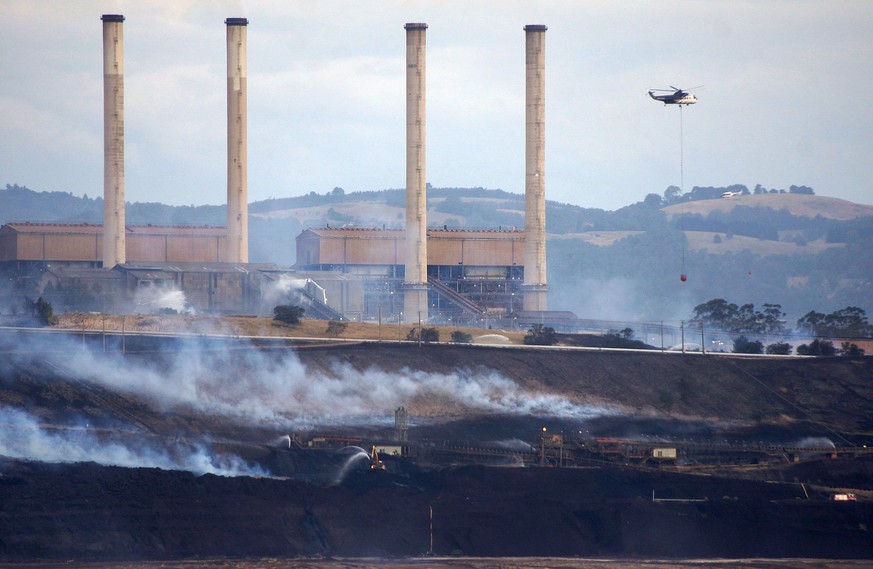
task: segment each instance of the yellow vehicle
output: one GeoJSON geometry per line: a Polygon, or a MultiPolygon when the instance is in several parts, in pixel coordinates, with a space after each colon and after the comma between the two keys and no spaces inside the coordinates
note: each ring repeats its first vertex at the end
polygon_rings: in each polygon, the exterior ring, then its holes
{"type": "Polygon", "coordinates": [[[376,472],[384,472],[386,469],[385,464],[381,461],[375,444],[372,447],[370,458],[371,459],[370,470],[376,472]]]}

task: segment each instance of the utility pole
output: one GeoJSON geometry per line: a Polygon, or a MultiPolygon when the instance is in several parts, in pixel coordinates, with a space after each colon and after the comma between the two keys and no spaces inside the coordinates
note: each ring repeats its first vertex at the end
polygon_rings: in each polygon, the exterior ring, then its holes
{"type": "Polygon", "coordinates": [[[429,505],[429,546],[427,556],[434,556],[433,545],[433,510],[432,505],[429,505]]]}

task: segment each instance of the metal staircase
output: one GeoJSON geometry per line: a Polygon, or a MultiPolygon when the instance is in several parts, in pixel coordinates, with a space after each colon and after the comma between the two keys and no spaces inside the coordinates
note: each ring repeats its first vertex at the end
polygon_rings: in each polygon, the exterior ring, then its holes
{"type": "Polygon", "coordinates": [[[472,317],[477,317],[483,315],[485,311],[477,304],[437,279],[433,277],[428,277],[428,281],[433,291],[459,308],[463,314],[472,317]]]}

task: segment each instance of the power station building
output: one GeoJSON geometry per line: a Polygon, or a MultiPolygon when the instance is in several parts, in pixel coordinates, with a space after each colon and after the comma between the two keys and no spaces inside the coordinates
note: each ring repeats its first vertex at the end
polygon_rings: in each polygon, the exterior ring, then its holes
{"type": "Polygon", "coordinates": [[[138,310],[134,299],[144,291],[183,291],[190,308],[199,311],[222,313],[263,313],[263,291],[282,274],[291,272],[269,264],[251,264],[229,263],[223,258],[226,233],[224,227],[128,226],[125,231],[125,263],[115,265],[112,270],[103,270],[104,227],[96,224],[45,224],[26,222],[0,226],[0,267],[39,281],[33,287],[42,292],[49,284],[61,301],[61,305],[103,311],[138,310]]]}
{"type": "Polygon", "coordinates": [[[247,135],[247,18],[226,18],[227,78],[227,227],[129,226],[125,223],[124,178],[124,92],[123,15],[105,13],[103,17],[104,124],[104,213],[102,225],[14,223],[0,227],[0,267],[38,269],[49,282],[87,282],[106,296],[125,295],[152,286],[182,290],[198,310],[244,313],[261,312],[269,284],[292,277],[297,280],[309,314],[332,318],[368,319],[385,318],[410,323],[444,320],[469,321],[547,310],[545,207],[545,25],[525,25],[526,92],[525,97],[525,230],[428,228],[427,224],[426,127],[426,23],[406,23],[406,215],[403,229],[310,228],[296,238],[297,262],[295,270],[248,263],[247,135]]]}
{"type": "MultiPolygon", "coordinates": [[[[427,228],[426,233],[426,275],[428,311],[421,319],[461,321],[503,316],[522,310],[522,288],[524,276],[525,234],[520,230],[487,229],[471,230],[427,228]]],[[[321,271],[343,274],[348,280],[361,280],[360,314],[363,319],[389,318],[409,322],[407,316],[401,313],[407,308],[403,300],[407,281],[405,261],[405,231],[401,229],[335,228],[308,228],[297,237],[297,269],[302,272],[321,271]]],[[[417,312],[411,316],[416,322],[419,316],[417,312]]]]}

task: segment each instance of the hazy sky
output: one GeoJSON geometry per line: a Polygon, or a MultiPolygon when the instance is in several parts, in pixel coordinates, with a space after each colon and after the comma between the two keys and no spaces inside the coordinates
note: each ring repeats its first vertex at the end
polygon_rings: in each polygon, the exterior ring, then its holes
{"type": "Polygon", "coordinates": [[[616,209],[680,183],[680,111],[647,98],[648,88],[706,86],[696,92],[700,103],[684,110],[684,187],[738,184],[776,188],[808,184],[819,194],[873,204],[873,2],[866,0],[529,1],[511,0],[357,1],[275,0],[0,0],[0,182],[94,197],[102,193],[102,13],[123,13],[125,46],[126,200],[200,205],[226,202],[226,74],[225,17],[248,17],[248,144],[250,201],[327,192],[338,186],[350,191],[403,188],[405,180],[405,22],[427,22],[427,180],[436,187],[482,187],[524,193],[524,24],[546,24],[546,198],[593,208],[616,209]]]}

